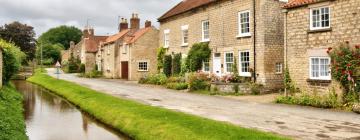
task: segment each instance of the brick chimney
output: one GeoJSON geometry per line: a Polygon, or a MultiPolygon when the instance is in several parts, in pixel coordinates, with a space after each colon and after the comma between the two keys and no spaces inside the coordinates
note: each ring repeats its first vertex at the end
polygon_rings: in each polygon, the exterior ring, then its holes
{"type": "Polygon", "coordinates": [[[138,18],[138,14],[133,13],[132,16],[132,18],[130,20],[130,25],[131,27],[129,28],[137,30],[140,28],[140,19],[138,18]]]}
{"type": "Polygon", "coordinates": [[[119,27],[119,32],[123,31],[124,30],[128,29],[128,24],[127,19],[123,18],[121,18],[121,20],[118,29],[119,27]]]}
{"type": "Polygon", "coordinates": [[[90,36],[94,36],[94,30],[95,29],[91,28],[88,27],[84,29],[83,32],[83,38],[89,38],[90,36]]]}
{"type": "Polygon", "coordinates": [[[145,24],[145,28],[153,26],[151,24],[151,21],[146,20],[145,24]]]}

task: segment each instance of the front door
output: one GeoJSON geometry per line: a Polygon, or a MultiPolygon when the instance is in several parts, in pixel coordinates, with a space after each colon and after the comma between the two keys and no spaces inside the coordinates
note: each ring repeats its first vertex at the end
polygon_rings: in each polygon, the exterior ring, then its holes
{"type": "Polygon", "coordinates": [[[220,53],[216,53],[214,54],[213,65],[213,73],[217,76],[221,76],[221,55],[220,53]]]}
{"type": "Polygon", "coordinates": [[[121,61],[121,78],[124,79],[128,79],[128,62],[127,61],[123,61],[122,63],[121,61]]]}

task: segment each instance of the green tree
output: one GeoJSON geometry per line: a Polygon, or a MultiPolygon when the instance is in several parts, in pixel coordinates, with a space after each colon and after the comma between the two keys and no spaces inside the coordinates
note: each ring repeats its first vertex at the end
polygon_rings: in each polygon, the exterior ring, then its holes
{"type": "Polygon", "coordinates": [[[211,54],[211,50],[208,45],[208,43],[195,43],[191,48],[188,54],[188,56],[186,60],[186,66],[188,66],[188,70],[191,72],[195,72],[196,71],[201,70],[203,61],[209,59],[211,54]]]}
{"type": "Polygon", "coordinates": [[[172,72],[172,56],[170,55],[165,55],[164,59],[163,70],[164,74],[168,77],[171,76],[172,72]]]}
{"type": "Polygon", "coordinates": [[[159,49],[158,47],[157,54],[157,68],[158,72],[162,71],[160,70],[163,69],[164,62],[164,58],[166,53],[166,49],[162,47],[160,47],[159,49]]]}
{"type": "Polygon", "coordinates": [[[9,82],[11,77],[18,72],[21,66],[21,63],[25,60],[26,56],[24,52],[23,52],[14,44],[9,43],[4,40],[0,39],[0,46],[2,50],[3,58],[3,77],[2,75],[3,84],[5,84],[9,82]]]}
{"type": "Polygon", "coordinates": [[[25,52],[27,60],[31,60],[35,57],[36,43],[34,28],[31,26],[30,26],[16,21],[9,24],[5,24],[4,26],[0,27],[0,38],[8,42],[12,42],[13,43],[20,48],[21,51],[25,52]]]}
{"type": "Polygon", "coordinates": [[[173,58],[172,67],[172,74],[175,76],[179,75],[181,71],[181,61],[182,57],[181,53],[177,53],[179,54],[175,54],[173,58]]]}
{"type": "Polygon", "coordinates": [[[82,34],[81,30],[73,26],[68,26],[62,25],[64,26],[61,26],[49,29],[48,31],[44,33],[39,37],[38,42],[42,43],[53,44],[63,44],[61,45],[65,48],[63,49],[68,49],[70,46],[70,41],[75,41],[73,42],[78,43],[81,39],[82,34]]]}
{"type": "MultiPolygon", "coordinates": [[[[61,51],[63,50],[63,46],[62,45],[58,43],[56,44],[51,44],[47,43],[43,44],[42,42],[41,47],[42,45],[43,57],[43,61],[45,65],[51,65],[55,63],[57,61],[61,62],[61,51]]],[[[41,49],[39,46],[37,49],[36,55],[37,59],[40,60],[41,54],[41,49]]]]}

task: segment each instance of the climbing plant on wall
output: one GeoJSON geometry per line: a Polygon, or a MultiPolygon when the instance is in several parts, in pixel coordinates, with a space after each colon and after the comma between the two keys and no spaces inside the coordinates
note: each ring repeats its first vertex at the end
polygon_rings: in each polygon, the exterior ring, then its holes
{"type": "Polygon", "coordinates": [[[188,68],[187,68],[190,72],[194,72],[200,70],[201,70],[203,61],[209,59],[211,55],[211,50],[209,47],[208,43],[196,43],[195,45],[194,43],[190,50],[188,54],[188,56],[186,60],[186,64],[188,68]]]}

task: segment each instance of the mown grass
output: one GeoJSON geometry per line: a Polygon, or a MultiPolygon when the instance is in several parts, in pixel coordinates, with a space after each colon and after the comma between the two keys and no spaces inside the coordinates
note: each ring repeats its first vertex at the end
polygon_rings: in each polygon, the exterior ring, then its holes
{"type": "Polygon", "coordinates": [[[27,80],[29,81],[38,84],[62,96],[83,110],[104,123],[109,125],[135,139],[158,140],[184,140],[188,139],[219,140],[272,140],[289,139],[284,137],[279,136],[269,133],[262,132],[252,129],[242,128],[228,123],[216,121],[166,109],[145,105],[132,101],[118,98],[80,86],[74,83],[62,80],[58,80],[44,74],[38,72],[32,77],[27,80]]]}
{"type": "Polygon", "coordinates": [[[0,91],[0,139],[3,140],[24,140],[29,139],[27,138],[25,128],[26,130],[23,112],[23,105],[22,107],[23,98],[21,94],[17,92],[15,88],[14,87],[10,85],[5,85],[0,91]]]}

